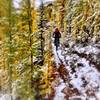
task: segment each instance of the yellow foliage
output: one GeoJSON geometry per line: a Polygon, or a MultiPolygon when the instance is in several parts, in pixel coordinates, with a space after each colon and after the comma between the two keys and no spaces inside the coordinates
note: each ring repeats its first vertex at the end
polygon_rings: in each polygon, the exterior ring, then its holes
{"type": "Polygon", "coordinates": [[[37,15],[38,15],[36,10],[33,9],[31,15],[32,13],[32,32],[36,32],[38,28],[37,22],[38,18],[37,15]]]}

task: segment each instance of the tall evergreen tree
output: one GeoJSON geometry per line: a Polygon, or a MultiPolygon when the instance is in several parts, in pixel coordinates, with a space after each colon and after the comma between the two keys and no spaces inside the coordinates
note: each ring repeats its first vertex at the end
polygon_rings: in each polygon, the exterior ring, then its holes
{"type": "MultiPolygon", "coordinates": [[[[8,79],[9,85],[9,89],[10,95],[12,95],[12,62],[13,56],[12,52],[13,54],[12,47],[12,0],[9,0],[9,4],[8,8],[9,6],[8,11],[8,20],[9,24],[8,33],[8,39],[9,37],[8,42],[9,51],[8,56],[8,77],[9,81],[8,79]]],[[[11,100],[12,100],[12,96],[11,96],[11,100]]]]}

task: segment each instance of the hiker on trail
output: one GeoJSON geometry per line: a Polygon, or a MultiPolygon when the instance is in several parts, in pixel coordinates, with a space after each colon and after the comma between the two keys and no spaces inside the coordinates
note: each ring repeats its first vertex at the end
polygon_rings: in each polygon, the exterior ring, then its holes
{"type": "Polygon", "coordinates": [[[54,43],[56,47],[56,49],[57,51],[60,43],[61,33],[60,33],[58,28],[56,28],[53,34],[54,39],[54,43]]]}

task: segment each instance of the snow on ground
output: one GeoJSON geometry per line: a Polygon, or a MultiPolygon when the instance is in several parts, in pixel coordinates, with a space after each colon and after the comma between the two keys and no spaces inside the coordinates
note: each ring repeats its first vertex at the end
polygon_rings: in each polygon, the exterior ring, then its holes
{"type": "Polygon", "coordinates": [[[98,48],[91,45],[84,47],[79,46],[75,46],[74,49],[80,53],[84,53],[89,54],[91,53],[96,54],[100,53],[100,50],[98,48]]]}
{"type": "MultiPolygon", "coordinates": [[[[100,54],[100,48],[98,48],[94,45],[95,46],[91,45],[88,45],[83,47],[82,45],[76,45],[72,48],[64,48],[66,49],[62,51],[60,48],[58,51],[57,50],[58,54],[57,56],[57,54],[55,49],[53,49],[54,54],[56,63],[60,63],[59,62],[58,55],[60,57],[60,58],[64,63],[66,67],[66,70],[70,71],[69,72],[70,84],[74,87],[72,88],[77,88],[80,94],[80,95],[73,96],[69,98],[69,100],[73,100],[75,98],[80,98],[82,100],[100,100],[100,73],[96,68],[96,66],[89,62],[91,61],[85,58],[86,57],[81,57],[78,55],[74,53],[72,53],[73,50],[76,51],[81,54],[82,53],[86,54],[88,57],[88,55],[92,55],[96,60],[100,60],[100,58],[96,57],[100,54]],[[63,57],[62,55],[63,53],[63,57]]],[[[65,83],[61,84],[57,87],[56,88],[56,93],[57,93],[55,97],[56,98],[55,100],[64,100],[63,98],[61,99],[59,96],[59,95],[63,93],[61,93],[61,89],[65,88],[63,86],[63,84],[65,83]],[[58,99],[57,97],[58,97],[60,98],[58,99]]]]}
{"type": "Polygon", "coordinates": [[[55,48],[54,44],[52,44],[53,49],[54,59],[56,63],[57,67],[59,67],[60,61],[57,54],[56,47],[55,48]]]}
{"type": "MultiPolygon", "coordinates": [[[[0,100],[11,100],[11,95],[9,94],[0,94],[0,100]]],[[[17,100],[17,97],[16,96],[12,96],[12,98],[13,100],[17,100]]]]}
{"type": "Polygon", "coordinates": [[[6,94],[5,95],[1,95],[0,98],[0,100],[11,100],[10,95],[6,94]]]}
{"type": "Polygon", "coordinates": [[[63,83],[62,79],[61,82],[59,86],[55,87],[55,89],[56,91],[54,100],[66,100],[64,98],[65,94],[61,92],[63,88],[67,87],[65,85],[65,83],[63,83]]]}
{"type": "Polygon", "coordinates": [[[76,72],[73,74],[70,73],[71,82],[70,80],[71,84],[73,84],[73,86],[82,92],[82,88],[85,80],[87,82],[87,86],[85,86],[89,89],[90,88],[95,88],[95,89],[99,87],[100,89],[100,74],[94,67],[90,66],[89,67],[88,61],[85,60],[87,59],[81,58],[83,59],[79,59],[79,63],[80,62],[84,64],[84,67],[76,68],[76,72]]]}

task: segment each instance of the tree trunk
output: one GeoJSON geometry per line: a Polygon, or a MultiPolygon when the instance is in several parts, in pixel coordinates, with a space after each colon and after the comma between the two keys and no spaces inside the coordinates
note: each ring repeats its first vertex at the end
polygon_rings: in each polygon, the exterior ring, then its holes
{"type": "Polygon", "coordinates": [[[9,84],[8,82],[9,86],[8,85],[9,89],[9,92],[11,96],[11,100],[12,100],[12,0],[9,0],[9,4],[8,8],[9,6],[8,11],[8,17],[9,21],[8,19],[9,24],[9,28],[8,32],[9,40],[8,42],[9,46],[9,52],[8,55],[9,53],[8,58],[8,80],[9,84]]]}
{"type": "MultiPolygon", "coordinates": [[[[30,54],[31,66],[30,64],[31,68],[31,90],[33,86],[32,84],[33,78],[32,79],[33,67],[33,59],[32,46],[32,34],[31,36],[32,32],[32,21],[31,8],[31,1],[29,0],[27,0],[28,7],[27,12],[28,16],[28,20],[29,34],[29,39],[30,45],[29,43],[30,47],[30,54]]],[[[32,91],[33,93],[33,90],[32,91]]]]}

